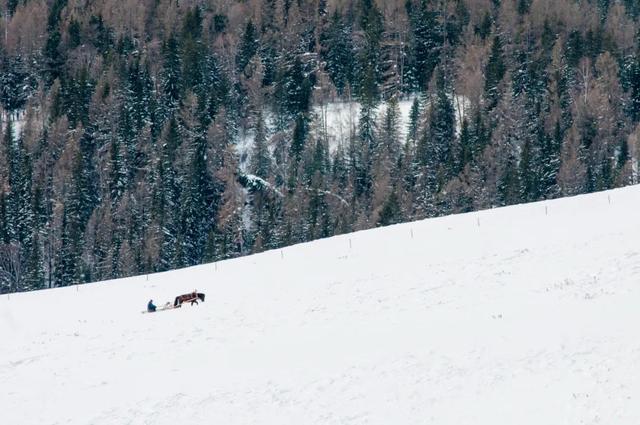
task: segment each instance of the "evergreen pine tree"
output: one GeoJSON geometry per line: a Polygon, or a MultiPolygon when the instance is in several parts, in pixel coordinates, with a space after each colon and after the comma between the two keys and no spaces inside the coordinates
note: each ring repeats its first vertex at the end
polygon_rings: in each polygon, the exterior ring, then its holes
{"type": "Polygon", "coordinates": [[[4,192],[0,192],[0,244],[7,244],[10,242],[9,229],[9,219],[7,209],[7,197],[4,192]]]}
{"type": "Polygon", "coordinates": [[[451,177],[454,169],[455,159],[454,155],[455,131],[455,115],[452,102],[443,82],[438,90],[436,99],[430,116],[428,133],[432,146],[432,150],[429,155],[433,158],[427,160],[437,173],[438,190],[443,187],[446,182],[451,177]]]}
{"type": "Polygon", "coordinates": [[[183,87],[193,88],[198,87],[202,82],[204,68],[206,57],[203,45],[201,39],[203,18],[199,7],[195,7],[187,11],[183,20],[181,39],[183,73],[183,87]]]}
{"type": "Polygon", "coordinates": [[[408,75],[406,77],[411,83],[411,89],[424,91],[433,74],[440,60],[440,54],[443,47],[445,35],[444,30],[438,12],[431,9],[430,0],[420,0],[420,4],[419,8],[414,8],[412,1],[407,1],[408,11],[412,32],[412,37],[410,47],[409,63],[406,69],[408,75]]]}
{"type": "Polygon", "coordinates": [[[521,183],[519,179],[519,173],[517,167],[517,160],[513,154],[509,154],[506,161],[504,168],[498,183],[498,201],[501,206],[511,205],[517,203],[520,198],[521,183]]]}
{"type": "Polygon", "coordinates": [[[162,116],[167,116],[170,112],[174,111],[179,107],[182,94],[182,60],[180,55],[178,42],[173,35],[163,44],[163,69],[160,81],[163,99],[162,103],[162,107],[168,110],[162,112],[162,116]]]}
{"type": "Polygon", "coordinates": [[[400,121],[400,111],[397,97],[393,96],[386,104],[386,109],[383,116],[382,125],[380,129],[380,144],[384,149],[386,155],[392,162],[396,161],[400,153],[399,127],[400,121]]]}
{"type": "Polygon", "coordinates": [[[487,102],[487,108],[492,109],[496,106],[501,96],[499,86],[506,72],[506,66],[504,60],[504,55],[500,38],[497,34],[494,38],[488,62],[485,71],[485,95],[487,102]]]}
{"type": "Polygon", "coordinates": [[[110,177],[109,179],[111,200],[114,205],[118,203],[128,187],[128,172],[125,158],[125,154],[121,145],[121,140],[118,136],[114,136],[111,142],[110,161],[110,177]]]}
{"type": "Polygon", "coordinates": [[[400,203],[397,195],[395,191],[391,192],[384,205],[380,214],[377,224],[377,226],[385,226],[399,223],[402,219],[400,203]]]}
{"type": "MultiPolygon", "coordinates": [[[[282,123],[286,123],[292,118],[296,118],[300,115],[307,115],[309,111],[311,101],[313,82],[313,76],[306,72],[303,64],[298,54],[286,54],[282,60],[279,77],[275,89],[275,98],[277,110],[279,114],[279,119],[282,123]]],[[[279,124],[282,130],[284,128],[283,124],[279,124]]]]}
{"type": "Polygon", "coordinates": [[[640,55],[636,54],[626,58],[624,61],[621,71],[620,82],[625,91],[629,93],[626,110],[633,122],[637,122],[640,121],[640,55]]]}
{"type": "Polygon", "coordinates": [[[380,57],[380,44],[384,28],[384,24],[383,17],[373,0],[361,0],[361,8],[360,25],[364,33],[364,44],[358,53],[357,74],[357,82],[358,92],[361,102],[366,105],[365,108],[373,108],[378,100],[379,94],[379,84],[381,80],[380,57]]]}
{"type": "Polygon", "coordinates": [[[20,1],[21,0],[7,0],[7,11],[11,17],[15,12],[17,7],[20,1]]]}
{"type": "Polygon", "coordinates": [[[75,225],[69,222],[69,218],[66,208],[63,213],[60,242],[60,246],[56,256],[54,286],[67,286],[80,283],[79,274],[79,260],[78,245],[79,241],[77,236],[78,232],[73,226],[75,225]]]}
{"type": "Polygon", "coordinates": [[[556,122],[553,137],[546,135],[543,142],[540,161],[542,170],[541,181],[541,193],[544,198],[552,198],[558,193],[557,181],[560,165],[560,158],[562,143],[562,135],[559,122],[556,122]]]}
{"type": "Polygon", "coordinates": [[[37,81],[22,56],[19,55],[14,57],[0,58],[0,103],[6,111],[13,111],[23,108],[25,104],[37,87],[37,81]]]}
{"type": "Polygon", "coordinates": [[[267,144],[267,138],[265,122],[261,111],[259,111],[256,119],[255,134],[252,157],[251,155],[251,172],[261,178],[268,179],[271,175],[271,158],[267,144]]]}
{"type": "Polygon", "coordinates": [[[244,72],[245,67],[258,52],[259,50],[259,39],[257,31],[251,19],[249,19],[246,25],[236,57],[236,68],[238,72],[244,72]]]}
{"type": "Polygon", "coordinates": [[[320,35],[321,51],[321,55],[326,64],[326,68],[333,83],[337,87],[338,94],[342,95],[347,85],[352,84],[353,80],[354,65],[353,61],[354,49],[351,32],[350,28],[344,23],[337,9],[336,9],[326,30],[320,35]]]}
{"type": "Polygon", "coordinates": [[[409,119],[407,135],[407,143],[409,144],[413,143],[414,145],[418,139],[418,133],[420,113],[420,105],[419,98],[415,97],[412,104],[409,115],[409,119]]]}
{"type": "Polygon", "coordinates": [[[45,73],[49,86],[56,79],[60,77],[62,72],[62,67],[64,63],[64,56],[60,49],[61,33],[60,28],[61,12],[66,6],[68,0],[54,0],[49,9],[49,13],[47,23],[47,38],[43,53],[45,60],[45,73]]]}
{"type": "Polygon", "coordinates": [[[157,196],[158,202],[158,214],[162,229],[162,239],[160,251],[160,270],[169,270],[179,266],[178,258],[179,206],[178,176],[174,167],[179,140],[178,124],[173,117],[167,124],[161,139],[162,145],[162,154],[161,159],[158,163],[158,173],[159,183],[157,187],[159,192],[157,196]]]}
{"type": "Polygon", "coordinates": [[[308,133],[308,126],[306,120],[303,115],[299,114],[296,118],[295,123],[293,130],[292,140],[290,150],[290,157],[296,165],[300,161],[302,153],[304,150],[307,137],[308,133]]]}

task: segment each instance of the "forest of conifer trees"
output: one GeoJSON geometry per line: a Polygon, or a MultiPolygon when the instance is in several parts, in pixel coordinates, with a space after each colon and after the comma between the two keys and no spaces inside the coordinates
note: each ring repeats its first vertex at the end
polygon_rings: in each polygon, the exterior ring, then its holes
{"type": "Polygon", "coordinates": [[[634,0],[148,0],[6,0],[0,10],[0,292],[32,290],[162,271],[224,259],[353,231],[424,218],[578,194],[638,183],[640,138],[640,3],[634,0]],[[318,108],[337,101],[358,103],[358,119],[346,140],[332,141],[318,108]],[[399,102],[414,99],[407,122],[400,120],[399,102]]]}

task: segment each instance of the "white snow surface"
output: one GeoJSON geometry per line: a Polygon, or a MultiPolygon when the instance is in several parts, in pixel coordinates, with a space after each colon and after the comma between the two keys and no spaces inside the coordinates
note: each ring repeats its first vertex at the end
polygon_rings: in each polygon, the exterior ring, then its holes
{"type": "MultiPolygon", "coordinates": [[[[320,134],[326,134],[329,149],[332,153],[340,146],[348,146],[351,139],[357,136],[360,116],[361,104],[356,101],[337,100],[321,105],[317,104],[313,106],[313,125],[320,134]]],[[[245,173],[249,171],[249,165],[255,138],[255,131],[249,127],[240,131],[235,143],[236,151],[239,157],[239,168],[245,173]]],[[[405,144],[409,130],[411,109],[418,94],[412,94],[398,101],[398,138],[400,143],[405,144]]],[[[470,106],[469,98],[458,95],[452,98],[456,123],[456,134],[460,135],[462,122],[470,106]]],[[[268,136],[272,136],[276,131],[273,113],[266,108],[263,112],[268,136]]],[[[381,102],[375,110],[377,125],[382,121],[387,109],[387,103],[381,102]]],[[[422,109],[426,105],[421,105],[422,109]]]]}
{"type": "MultiPolygon", "coordinates": [[[[317,124],[326,130],[330,150],[333,151],[340,145],[347,146],[351,138],[355,137],[358,133],[358,128],[360,116],[361,105],[358,101],[342,102],[337,101],[335,102],[330,102],[325,105],[317,105],[313,108],[316,118],[317,124]]],[[[416,94],[409,97],[398,102],[398,136],[401,143],[405,143],[410,121],[410,113],[416,94]]],[[[381,103],[375,111],[377,122],[381,122],[387,109],[387,103],[381,103]]]]}
{"type": "MultiPolygon", "coordinates": [[[[325,105],[315,105],[313,109],[318,125],[326,129],[330,150],[334,150],[340,145],[347,146],[351,138],[357,136],[360,116],[361,105],[358,101],[330,102],[325,105]]],[[[418,94],[414,94],[398,101],[398,133],[399,141],[404,144],[409,130],[411,109],[418,94]]],[[[454,96],[452,101],[456,123],[456,134],[460,133],[463,119],[470,106],[470,100],[463,96],[454,96]]],[[[381,123],[386,112],[389,104],[381,102],[375,110],[377,123],[381,123]]],[[[426,105],[421,105],[422,109],[426,105]]]]}
{"type": "Polygon", "coordinates": [[[11,119],[12,129],[13,130],[12,137],[15,142],[21,137],[23,132],[23,128],[25,124],[25,110],[21,109],[10,113],[10,114],[5,111],[0,111],[0,120],[2,123],[2,127],[5,132],[6,130],[6,124],[9,118],[11,119]]]}
{"type": "Polygon", "coordinates": [[[256,186],[260,186],[260,185],[268,188],[279,196],[282,197],[283,195],[276,187],[262,178],[256,175],[252,174],[245,174],[244,176],[250,184],[256,186]]]}
{"type": "MultiPolygon", "coordinates": [[[[326,133],[330,151],[335,151],[339,145],[347,146],[351,138],[358,134],[358,127],[361,104],[356,101],[335,101],[320,105],[314,105],[312,117],[315,126],[326,133]]],[[[255,137],[255,131],[250,128],[241,130],[235,145],[240,159],[239,164],[241,170],[247,173],[255,137]]],[[[410,119],[410,113],[413,102],[417,95],[414,94],[398,102],[399,113],[398,120],[398,134],[400,143],[405,143],[410,119]]],[[[269,137],[276,132],[274,119],[271,111],[264,109],[263,114],[269,137]]],[[[381,103],[375,111],[377,119],[381,120],[387,108],[386,103],[381,103]]],[[[455,105],[464,105],[460,101],[455,105]]]]}
{"type": "Polygon", "coordinates": [[[238,424],[443,424],[462,425],[640,424],[640,186],[608,192],[422,221],[336,237],[253,256],[149,276],[0,297],[0,422],[7,425],[238,424]],[[195,288],[206,293],[206,301],[197,306],[141,315],[150,297],[159,305],[195,288]]]}

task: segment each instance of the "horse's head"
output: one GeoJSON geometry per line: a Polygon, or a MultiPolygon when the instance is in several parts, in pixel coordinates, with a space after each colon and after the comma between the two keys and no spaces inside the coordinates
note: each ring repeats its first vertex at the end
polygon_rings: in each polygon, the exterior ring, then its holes
{"type": "Polygon", "coordinates": [[[205,299],[205,294],[203,293],[198,293],[197,296],[203,303],[205,299]]]}

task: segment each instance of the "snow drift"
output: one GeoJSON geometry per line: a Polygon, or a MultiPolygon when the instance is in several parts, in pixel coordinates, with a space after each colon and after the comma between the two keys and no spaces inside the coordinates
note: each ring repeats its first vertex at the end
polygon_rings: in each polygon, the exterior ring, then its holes
{"type": "Polygon", "coordinates": [[[640,234],[640,186],[590,195],[435,219],[342,236],[244,258],[150,276],[0,297],[0,402],[3,425],[90,424],[425,424],[640,424],[640,234]],[[151,314],[140,314],[150,298],[159,305],[195,288],[208,295],[204,304],[151,314]]]}

